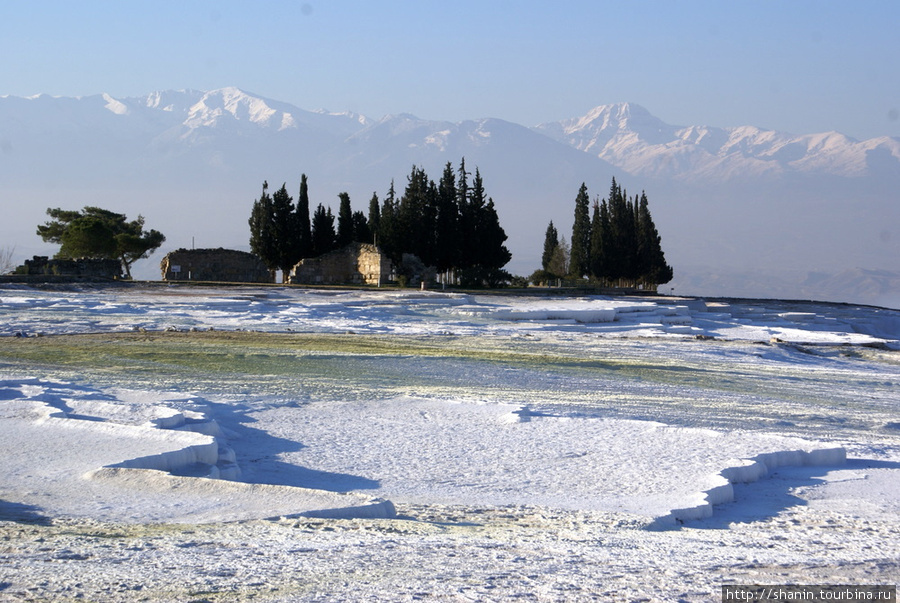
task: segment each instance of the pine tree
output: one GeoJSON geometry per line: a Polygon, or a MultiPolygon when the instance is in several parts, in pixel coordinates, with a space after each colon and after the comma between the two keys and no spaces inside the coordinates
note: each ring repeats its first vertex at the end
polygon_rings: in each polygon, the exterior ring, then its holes
{"type": "Polygon", "coordinates": [[[55,258],[77,258],[81,257],[94,258],[117,259],[124,270],[126,278],[131,279],[130,267],[135,261],[147,257],[165,241],[165,236],[157,230],[144,231],[144,217],[139,215],[135,220],[128,221],[126,215],[97,207],[87,206],[80,211],[66,210],[59,208],[47,208],[47,214],[53,219],[37,227],[37,233],[44,241],[61,244],[55,258]]]}
{"type": "Polygon", "coordinates": [[[268,193],[268,183],[264,181],[262,194],[259,199],[254,202],[249,220],[250,232],[250,243],[251,251],[261,258],[270,271],[273,282],[275,273],[279,266],[278,250],[275,235],[275,223],[273,202],[268,193]]]}
{"type": "Polygon", "coordinates": [[[550,267],[554,253],[559,244],[559,237],[558,232],[551,220],[546,231],[542,257],[542,270],[550,272],[550,267]]]}
{"type": "Polygon", "coordinates": [[[590,272],[591,225],[589,210],[589,199],[586,185],[583,182],[576,197],[569,267],[569,274],[576,278],[580,278],[590,272]]]}

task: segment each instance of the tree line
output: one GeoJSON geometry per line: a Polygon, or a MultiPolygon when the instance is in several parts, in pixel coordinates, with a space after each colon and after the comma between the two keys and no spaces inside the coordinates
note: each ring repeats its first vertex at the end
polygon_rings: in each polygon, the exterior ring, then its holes
{"type": "Polygon", "coordinates": [[[646,193],[630,198],[613,177],[608,198],[594,201],[592,214],[586,185],[582,183],[575,200],[574,220],[570,242],[566,242],[551,221],[546,231],[542,259],[542,268],[531,276],[533,282],[543,282],[562,278],[589,279],[610,286],[660,285],[669,282],[673,277],[673,269],[666,262],[659,234],[651,216],[646,193]]]}
{"type": "Polygon", "coordinates": [[[503,269],[512,256],[504,244],[508,237],[500,224],[493,200],[486,196],[483,179],[477,167],[474,174],[467,172],[463,158],[457,170],[447,163],[437,184],[421,167],[413,166],[403,193],[398,198],[393,180],[384,199],[373,193],[368,205],[368,214],[353,210],[348,192],[340,192],[337,216],[320,202],[310,217],[310,209],[307,176],[303,173],[296,205],[284,185],[271,196],[265,181],[261,195],[253,204],[249,221],[251,250],[259,256],[273,273],[281,269],[285,281],[288,273],[301,259],[315,257],[355,242],[374,243],[400,268],[413,256],[428,266],[432,266],[448,281],[470,286],[483,285],[494,286],[511,277],[503,269]]]}

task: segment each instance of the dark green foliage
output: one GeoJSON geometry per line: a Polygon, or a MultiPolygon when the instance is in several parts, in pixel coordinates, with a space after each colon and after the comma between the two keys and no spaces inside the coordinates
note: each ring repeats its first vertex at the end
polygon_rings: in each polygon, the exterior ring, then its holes
{"type": "Polygon", "coordinates": [[[561,237],[553,252],[548,268],[548,272],[559,278],[568,274],[568,269],[570,253],[570,249],[565,237],[561,237]]]}
{"type": "Polygon", "coordinates": [[[477,238],[483,212],[486,205],[486,199],[482,176],[477,168],[470,188],[467,186],[467,197],[462,205],[461,218],[463,226],[461,230],[461,256],[459,260],[459,267],[465,269],[477,266],[480,247],[480,242],[477,238]]]}
{"type": "Polygon", "coordinates": [[[569,269],[570,275],[578,279],[589,273],[590,264],[591,225],[589,211],[589,199],[586,185],[583,182],[576,197],[571,245],[569,269]]]}
{"type": "Polygon", "coordinates": [[[487,281],[490,286],[495,286],[500,278],[496,273],[511,260],[511,254],[504,244],[508,237],[499,222],[499,218],[492,199],[488,198],[487,204],[479,215],[474,236],[478,239],[480,249],[474,266],[482,266],[488,270],[487,281]]]}
{"type": "Polygon", "coordinates": [[[457,234],[459,238],[456,244],[455,268],[463,268],[467,266],[470,253],[468,239],[474,230],[474,217],[470,209],[469,173],[466,169],[464,157],[462,158],[457,173],[456,199],[457,213],[457,234]]]}
{"type": "Polygon", "coordinates": [[[343,247],[354,241],[354,234],[353,217],[349,193],[343,192],[338,194],[339,200],[339,207],[337,219],[337,248],[343,247]]]}
{"type": "Polygon", "coordinates": [[[546,231],[542,257],[541,269],[544,271],[548,271],[553,257],[554,252],[559,244],[559,237],[558,232],[551,220],[546,231]]]}
{"type": "Polygon", "coordinates": [[[601,278],[610,272],[608,256],[610,252],[609,248],[611,239],[609,214],[606,199],[601,202],[595,202],[593,212],[591,227],[590,268],[590,274],[595,278],[601,278]]]}
{"type": "Polygon", "coordinates": [[[365,215],[362,211],[355,211],[352,215],[352,220],[353,234],[352,241],[361,242],[370,242],[372,239],[371,232],[368,225],[368,221],[365,215]]]}
{"type": "Polygon", "coordinates": [[[273,232],[276,257],[277,262],[274,268],[282,270],[284,282],[287,282],[287,275],[291,268],[301,259],[300,246],[299,222],[292,197],[288,194],[285,183],[272,197],[273,217],[273,232]]]}
{"type": "Polygon", "coordinates": [[[433,267],[446,277],[455,273],[460,281],[473,285],[496,285],[512,278],[502,269],[512,257],[505,244],[507,236],[500,223],[493,200],[486,196],[482,175],[476,168],[471,188],[463,159],[457,173],[448,161],[437,185],[419,166],[413,166],[402,196],[397,198],[393,180],[385,199],[379,204],[378,195],[374,193],[369,203],[368,217],[361,211],[353,212],[348,193],[341,193],[336,232],[335,218],[330,209],[319,204],[309,222],[308,213],[309,204],[305,173],[301,179],[301,193],[295,210],[284,186],[273,198],[268,195],[268,185],[264,183],[263,194],[254,203],[250,219],[252,248],[273,271],[280,267],[290,268],[303,257],[313,257],[354,242],[375,242],[398,267],[406,255],[415,256],[427,266],[433,267]]]}
{"type": "Polygon", "coordinates": [[[634,213],[627,200],[627,196],[613,178],[608,203],[610,218],[610,254],[607,274],[597,276],[605,276],[611,280],[630,279],[634,276],[634,263],[633,259],[636,252],[634,213]]]}
{"type": "MultiPolygon", "coordinates": [[[[569,269],[569,274],[577,278],[586,275],[605,284],[616,285],[658,285],[671,281],[674,272],[666,262],[661,246],[661,239],[651,217],[646,194],[630,199],[613,177],[608,198],[594,203],[592,218],[587,222],[587,189],[583,183],[576,198],[575,219],[569,269]]],[[[550,250],[551,233],[549,227],[541,266],[545,272],[554,273],[554,260],[558,268],[559,261],[550,250]]]]}
{"type": "Polygon", "coordinates": [[[309,257],[312,249],[312,240],[307,175],[302,173],[301,177],[300,188],[296,206],[297,232],[298,239],[297,244],[299,258],[309,257]]]}
{"type": "Polygon", "coordinates": [[[502,270],[512,257],[504,243],[507,239],[492,199],[486,197],[482,176],[477,168],[470,187],[468,173],[463,159],[455,175],[451,164],[447,163],[438,184],[429,179],[424,169],[413,165],[402,198],[396,202],[393,183],[380,209],[378,235],[379,246],[398,266],[405,253],[414,255],[443,274],[456,273],[460,282],[474,286],[497,284],[508,280],[509,275],[502,270]]]}
{"type": "Polygon", "coordinates": [[[431,194],[429,180],[424,170],[414,165],[409,176],[406,188],[400,200],[397,214],[399,229],[403,234],[403,242],[402,247],[394,252],[414,254],[427,264],[433,264],[433,234],[429,231],[433,224],[434,204],[431,194]]]}
{"type": "Polygon", "coordinates": [[[100,208],[87,206],[80,211],[47,208],[47,213],[53,220],[37,227],[37,233],[45,241],[62,245],[56,258],[95,258],[118,259],[122,264],[127,278],[131,278],[130,266],[139,259],[146,258],[165,241],[165,236],[156,230],[144,231],[144,218],[141,216],[129,222],[124,214],[120,214],[100,208]]]}
{"type": "MultiPolygon", "coordinates": [[[[250,239],[251,251],[260,257],[273,275],[280,269],[286,283],[288,271],[303,257],[303,249],[306,245],[307,238],[301,212],[297,211],[292,198],[287,191],[285,183],[272,197],[268,193],[268,183],[264,182],[262,195],[253,205],[249,222],[251,234],[250,239]]],[[[305,192],[303,184],[300,192],[305,192]]],[[[301,181],[305,184],[305,178],[301,181]]]]}
{"type": "Polygon", "coordinates": [[[638,206],[637,224],[638,232],[638,259],[642,273],[641,278],[656,284],[663,284],[672,280],[674,273],[672,267],[667,264],[661,246],[661,239],[650,214],[646,194],[642,193],[638,206]]]}
{"type": "Polygon", "coordinates": [[[557,279],[557,277],[545,269],[542,268],[534,271],[527,279],[535,286],[545,286],[557,279]]]}
{"type": "Polygon", "coordinates": [[[334,226],[335,219],[330,208],[326,208],[320,203],[316,209],[312,219],[312,253],[313,257],[321,255],[335,249],[337,238],[334,226]]]}
{"type": "Polygon", "coordinates": [[[459,215],[457,209],[457,196],[456,179],[452,164],[448,162],[445,167],[437,189],[434,241],[435,265],[439,272],[445,272],[454,267],[459,256],[459,215]]]}
{"type": "Polygon", "coordinates": [[[105,221],[95,216],[86,216],[72,221],[65,230],[61,237],[61,247],[57,257],[76,258],[82,257],[93,258],[111,258],[115,256],[117,245],[113,228],[105,221]]]}
{"type": "Polygon", "coordinates": [[[368,229],[374,243],[378,243],[377,239],[380,228],[380,224],[381,210],[378,197],[376,192],[373,192],[373,195],[369,203],[369,210],[367,222],[368,229]]]}
{"type": "Polygon", "coordinates": [[[463,161],[460,166],[461,182],[457,189],[458,202],[461,208],[459,219],[459,235],[462,242],[459,248],[461,253],[457,267],[465,271],[462,277],[464,281],[468,280],[471,285],[483,284],[494,286],[507,279],[508,274],[501,270],[511,260],[511,255],[504,244],[507,239],[507,235],[502,227],[492,199],[486,196],[482,177],[477,167],[471,184],[469,188],[463,161]],[[461,197],[462,190],[466,191],[466,198],[461,197]]]}
{"type": "Polygon", "coordinates": [[[273,274],[277,270],[279,262],[277,246],[275,236],[275,224],[273,200],[268,193],[268,183],[264,181],[262,193],[259,199],[254,202],[249,220],[250,232],[250,248],[253,253],[259,256],[273,274]]]}
{"type": "Polygon", "coordinates": [[[393,260],[394,259],[402,256],[402,250],[398,254],[399,243],[398,239],[399,227],[397,212],[396,195],[393,179],[388,192],[382,204],[380,215],[378,237],[379,245],[383,252],[393,260]]]}

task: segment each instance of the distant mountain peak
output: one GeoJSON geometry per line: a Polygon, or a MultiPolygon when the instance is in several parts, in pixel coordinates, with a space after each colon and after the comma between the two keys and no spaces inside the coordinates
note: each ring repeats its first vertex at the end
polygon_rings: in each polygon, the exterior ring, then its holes
{"type": "Polygon", "coordinates": [[[102,97],[106,102],[105,108],[111,112],[118,115],[127,115],[129,112],[127,105],[103,92],[102,97]]]}
{"type": "Polygon", "coordinates": [[[344,117],[349,119],[362,125],[368,125],[370,121],[367,116],[351,111],[335,112],[322,108],[315,110],[312,113],[325,116],[344,117]]]}
{"type": "Polygon", "coordinates": [[[569,129],[583,128],[589,126],[605,129],[611,128],[618,129],[628,128],[629,123],[637,122],[658,121],[645,107],[634,103],[624,102],[597,106],[581,117],[563,121],[569,129]]]}
{"type": "Polygon", "coordinates": [[[226,87],[205,93],[199,101],[190,108],[185,124],[188,128],[207,127],[214,127],[221,124],[223,120],[244,121],[260,126],[280,130],[296,127],[296,122],[292,113],[271,107],[268,100],[247,93],[237,87],[226,87]]]}
{"type": "Polygon", "coordinates": [[[729,128],[719,128],[707,126],[672,126],[660,120],[635,102],[596,106],[583,116],[537,126],[535,130],[607,161],[632,174],[645,176],[672,178],[683,181],[723,181],[758,177],[763,174],[776,175],[792,172],[805,173],[824,173],[845,177],[858,177],[868,174],[875,160],[880,169],[900,169],[900,141],[888,138],[883,140],[858,142],[835,132],[798,136],[748,125],[729,128]],[[880,149],[873,154],[874,146],[880,149]]]}
{"type": "Polygon", "coordinates": [[[611,116],[620,119],[626,119],[633,115],[643,116],[644,115],[650,115],[649,111],[641,105],[630,102],[620,102],[611,104],[599,105],[590,110],[582,119],[586,118],[592,120],[605,116],[611,116]]]}

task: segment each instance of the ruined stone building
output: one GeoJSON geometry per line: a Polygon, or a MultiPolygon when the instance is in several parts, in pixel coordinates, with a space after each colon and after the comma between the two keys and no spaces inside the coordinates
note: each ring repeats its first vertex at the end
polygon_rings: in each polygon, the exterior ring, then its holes
{"type": "Polygon", "coordinates": [[[291,270],[289,282],[293,284],[320,285],[355,284],[364,284],[377,285],[386,283],[390,280],[392,268],[390,260],[375,245],[362,243],[354,243],[314,258],[303,259],[291,270]]]}
{"type": "Polygon", "coordinates": [[[167,281],[203,281],[265,283],[273,283],[273,276],[260,258],[254,254],[242,251],[218,248],[220,249],[179,249],[168,254],[161,261],[162,280],[167,281]]]}

